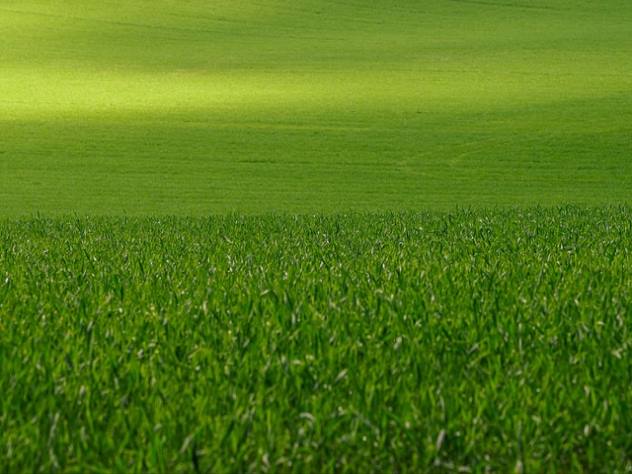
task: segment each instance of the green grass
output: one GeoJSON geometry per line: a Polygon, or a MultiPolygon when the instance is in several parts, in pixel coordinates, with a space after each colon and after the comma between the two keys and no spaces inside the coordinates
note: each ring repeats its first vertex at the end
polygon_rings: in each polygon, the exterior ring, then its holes
{"type": "Polygon", "coordinates": [[[409,214],[359,214],[305,217],[121,218],[85,218],[5,220],[0,226],[0,467],[3,472],[377,472],[628,472],[632,464],[632,321],[632,210],[628,207],[592,209],[568,208],[409,214]]]}
{"type": "Polygon", "coordinates": [[[228,212],[338,212],[344,210],[453,209],[455,205],[496,206],[572,203],[594,205],[629,202],[632,185],[632,4],[627,0],[472,1],[462,0],[397,1],[366,4],[357,0],[177,1],[4,0],[0,6],[0,216],[47,214],[205,215],[228,212]]]}
{"type": "Polygon", "coordinates": [[[357,0],[2,0],[0,12],[0,472],[138,473],[319,472],[631,472],[632,468],[632,207],[632,3],[628,0],[400,0],[368,2],[357,0]]]}

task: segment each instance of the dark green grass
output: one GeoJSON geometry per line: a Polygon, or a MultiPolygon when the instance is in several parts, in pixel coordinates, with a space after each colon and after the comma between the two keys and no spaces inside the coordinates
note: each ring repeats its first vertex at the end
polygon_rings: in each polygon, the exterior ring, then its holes
{"type": "Polygon", "coordinates": [[[632,209],[624,207],[596,209],[572,208],[413,214],[355,215],[324,217],[218,217],[207,219],[63,218],[0,222],[0,469],[4,472],[458,472],[628,472],[632,458],[632,360],[629,353],[632,342],[632,209]]]}

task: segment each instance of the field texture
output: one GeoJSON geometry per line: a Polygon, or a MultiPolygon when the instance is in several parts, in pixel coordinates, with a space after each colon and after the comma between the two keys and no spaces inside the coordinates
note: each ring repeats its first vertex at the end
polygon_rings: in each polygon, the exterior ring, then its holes
{"type": "Polygon", "coordinates": [[[628,0],[249,0],[0,0],[0,472],[84,473],[401,472],[632,472],[632,207],[632,2],[628,0]]]}
{"type": "Polygon", "coordinates": [[[551,210],[291,217],[219,217],[207,219],[99,218],[12,220],[0,224],[0,466],[7,472],[265,472],[591,472],[624,473],[632,469],[632,321],[632,208],[589,210],[562,208],[551,210]]]}
{"type": "Polygon", "coordinates": [[[189,0],[185,1],[1,0],[0,11],[0,215],[57,214],[169,214],[204,215],[232,210],[241,212],[453,209],[455,204],[476,206],[575,203],[595,205],[629,201],[632,176],[632,4],[629,0],[398,0],[368,3],[357,0],[189,0]]]}

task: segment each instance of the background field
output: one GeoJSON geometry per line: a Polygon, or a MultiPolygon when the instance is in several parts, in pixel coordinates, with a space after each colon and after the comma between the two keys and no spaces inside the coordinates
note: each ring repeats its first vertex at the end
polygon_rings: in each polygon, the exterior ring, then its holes
{"type": "Polygon", "coordinates": [[[208,219],[78,219],[13,221],[0,223],[0,466],[7,472],[326,472],[585,472],[624,473],[632,469],[632,324],[632,208],[592,210],[563,208],[547,210],[299,217],[219,217],[208,219]]]}
{"type": "Polygon", "coordinates": [[[318,211],[453,208],[456,204],[473,206],[573,203],[599,204],[629,200],[632,178],[632,3],[627,0],[587,1],[580,0],[520,1],[428,0],[365,3],[355,0],[183,1],[2,0],[0,10],[0,215],[80,213],[93,214],[203,214],[223,212],[318,211]]]}

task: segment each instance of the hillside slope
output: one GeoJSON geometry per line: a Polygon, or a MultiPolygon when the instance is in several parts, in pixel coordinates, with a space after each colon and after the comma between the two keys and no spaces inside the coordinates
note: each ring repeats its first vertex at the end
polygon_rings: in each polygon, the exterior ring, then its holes
{"type": "Polygon", "coordinates": [[[243,1],[63,1],[4,0],[0,5],[3,44],[0,48],[0,216],[42,213],[133,214],[205,214],[235,210],[244,212],[374,210],[561,203],[617,203],[627,201],[632,184],[632,3],[625,1],[518,1],[432,0],[365,3],[357,0],[243,1]]]}

